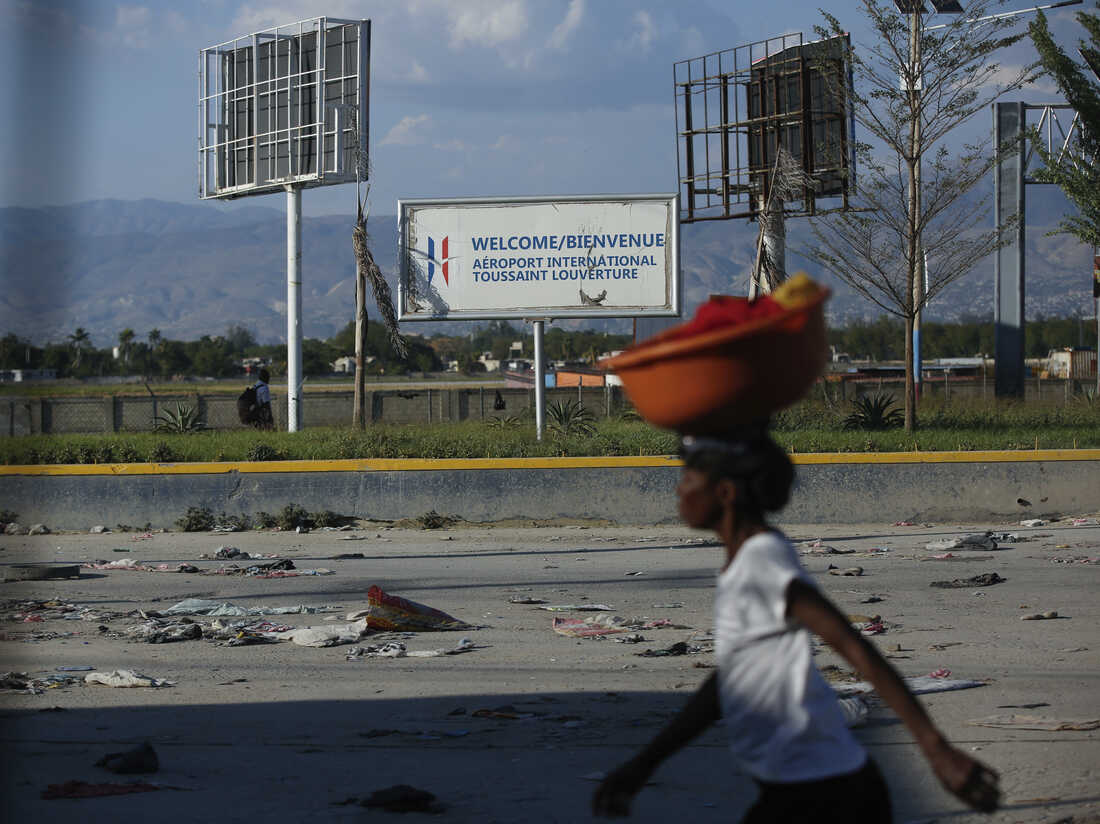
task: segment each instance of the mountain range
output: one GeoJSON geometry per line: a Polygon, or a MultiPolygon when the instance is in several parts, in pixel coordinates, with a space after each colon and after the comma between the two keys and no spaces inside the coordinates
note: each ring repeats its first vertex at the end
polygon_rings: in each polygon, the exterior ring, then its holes
{"type": "MultiPolygon", "coordinates": [[[[233,324],[246,325],[262,343],[286,340],[286,218],[283,209],[262,205],[185,204],[151,200],[101,200],[66,206],[0,209],[0,268],[5,286],[0,295],[0,334],[15,333],[38,344],[62,341],[77,327],[85,328],[99,347],[114,343],[120,330],[131,327],[141,339],[154,327],[166,338],[185,340],[222,334],[233,324]]],[[[1053,186],[1032,186],[1028,188],[1027,316],[1092,316],[1090,250],[1071,237],[1046,234],[1071,207],[1053,186]]],[[[352,253],[353,216],[308,217],[308,192],[303,208],[303,328],[306,337],[327,338],[353,318],[355,268],[352,253]]],[[[681,263],[686,315],[713,293],[745,293],[755,247],[757,224],[741,220],[684,224],[681,229],[681,263]]],[[[813,241],[804,219],[788,221],[788,269],[802,268],[835,290],[827,310],[833,324],[878,317],[881,311],[830,274],[792,254],[813,241]]],[[[993,263],[991,258],[956,283],[930,305],[924,318],[938,320],[993,316],[993,263]]],[[[397,222],[394,216],[372,216],[369,223],[372,251],[396,295],[397,222]]],[[[470,322],[405,323],[407,332],[461,334],[471,330],[470,322]]],[[[629,332],[630,320],[558,321],[564,327],[629,332]]]]}

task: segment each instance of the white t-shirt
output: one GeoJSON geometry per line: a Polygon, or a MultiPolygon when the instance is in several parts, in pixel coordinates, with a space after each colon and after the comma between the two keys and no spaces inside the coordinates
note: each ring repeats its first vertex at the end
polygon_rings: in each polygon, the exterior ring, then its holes
{"type": "Polygon", "coordinates": [[[788,586],[795,577],[814,585],[801,565],[791,544],[776,532],[761,532],[747,540],[717,580],[715,613],[718,683],[722,712],[734,757],[743,769],[758,780],[781,783],[816,780],[857,771],[865,762],[867,754],[845,726],[836,695],[814,666],[809,631],[786,616],[788,586]]]}

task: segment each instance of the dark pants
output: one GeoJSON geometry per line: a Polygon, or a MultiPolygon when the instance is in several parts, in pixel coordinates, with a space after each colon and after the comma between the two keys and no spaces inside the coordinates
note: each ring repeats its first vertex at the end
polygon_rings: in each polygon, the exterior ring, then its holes
{"type": "Polygon", "coordinates": [[[815,781],[791,783],[771,783],[758,781],[760,796],[744,818],[741,824],[828,824],[832,822],[848,824],[890,824],[892,817],[887,786],[873,761],[869,757],[864,767],[853,773],[815,781]]]}

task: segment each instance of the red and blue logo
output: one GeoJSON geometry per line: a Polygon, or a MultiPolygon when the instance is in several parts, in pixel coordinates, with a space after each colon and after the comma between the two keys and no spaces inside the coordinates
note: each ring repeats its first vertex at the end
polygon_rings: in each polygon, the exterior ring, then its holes
{"type": "Polygon", "coordinates": [[[436,266],[440,266],[445,283],[449,286],[450,265],[452,258],[449,254],[449,236],[445,236],[441,242],[440,256],[437,258],[435,252],[435,240],[429,236],[428,240],[427,251],[428,273],[428,283],[431,284],[434,276],[436,266]]]}

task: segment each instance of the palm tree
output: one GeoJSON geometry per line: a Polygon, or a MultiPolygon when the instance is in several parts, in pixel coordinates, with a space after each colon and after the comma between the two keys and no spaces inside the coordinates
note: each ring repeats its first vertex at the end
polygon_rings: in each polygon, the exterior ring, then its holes
{"type": "Polygon", "coordinates": [[[83,353],[87,350],[91,348],[91,341],[90,336],[86,330],[82,327],[77,327],[75,331],[67,337],[74,356],[72,365],[74,369],[79,367],[82,359],[83,353]]]}
{"type": "Polygon", "coordinates": [[[128,366],[135,336],[133,329],[127,328],[120,332],[118,337],[119,341],[119,352],[124,364],[128,366]]]}
{"type": "Polygon", "coordinates": [[[160,330],[155,328],[148,332],[147,338],[151,349],[155,352],[158,348],[162,340],[162,336],[160,330]]]}

